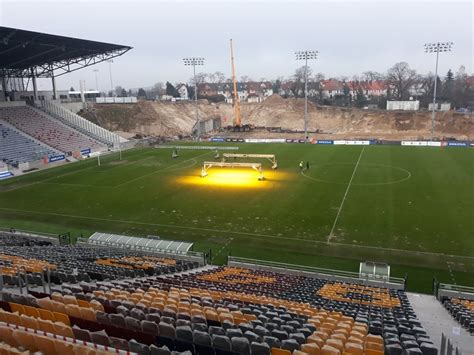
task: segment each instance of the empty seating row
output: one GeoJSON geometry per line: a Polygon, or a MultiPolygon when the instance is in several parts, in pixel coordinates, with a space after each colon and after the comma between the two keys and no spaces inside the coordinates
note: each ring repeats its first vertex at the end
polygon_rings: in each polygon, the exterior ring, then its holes
{"type": "Polygon", "coordinates": [[[90,148],[94,151],[106,148],[98,142],[87,136],[67,126],[44,113],[31,107],[25,106],[19,107],[10,107],[0,108],[0,118],[14,126],[21,131],[48,145],[62,152],[68,153],[90,148]]]}
{"type": "Polygon", "coordinates": [[[3,125],[0,119],[0,160],[10,165],[17,166],[22,163],[27,162],[40,160],[46,157],[58,155],[61,152],[48,147],[13,129],[4,124],[3,125]]]}

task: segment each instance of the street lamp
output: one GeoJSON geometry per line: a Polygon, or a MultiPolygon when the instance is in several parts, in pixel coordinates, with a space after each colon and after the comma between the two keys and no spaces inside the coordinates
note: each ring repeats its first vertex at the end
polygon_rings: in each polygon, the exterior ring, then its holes
{"type": "Polygon", "coordinates": [[[93,69],[94,74],[95,74],[96,90],[99,91],[98,86],[98,80],[97,73],[100,71],[97,69],[93,69]]]}
{"type": "Polygon", "coordinates": [[[204,65],[204,60],[206,59],[201,57],[195,58],[196,57],[193,57],[189,58],[183,58],[184,65],[187,66],[193,66],[194,88],[195,110],[196,117],[197,133],[198,137],[200,136],[199,117],[198,108],[197,93],[198,91],[196,79],[196,71],[195,67],[204,65]]]}
{"type": "Polygon", "coordinates": [[[424,44],[425,52],[428,53],[436,53],[436,61],[434,81],[433,106],[432,104],[432,121],[431,138],[434,139],[434,126],[436,107],[437,80],[438,78],[437,72],[438,70],[438,60],[440,52],[450,52],[454,42],[435,42],[433,43],[428,43],[424,44]]]}
{"type": "Polygon", "coordinates": [[[304,125],[305,143],[306,143],[308,139],[307,128],[307,78],[308,60],[313,60],[317,59],[318,51],[310,51],[306,50],[304,51],[299,51],[295,52],[296,60],[304,60],[305,62],[305,68],[304,73],[305,85],[304,92],[305,96],[304,117],[304,125]]]}
{"type": "Polygon", "coordinates": [[[112,73],[111,64],[114,63],[112,59],[110,59],[106,61],[108,62],[106,63],[109,63],[109,74],[110,78],[111,92],[113,96],[114,86],[113,88],[112,73]]]}

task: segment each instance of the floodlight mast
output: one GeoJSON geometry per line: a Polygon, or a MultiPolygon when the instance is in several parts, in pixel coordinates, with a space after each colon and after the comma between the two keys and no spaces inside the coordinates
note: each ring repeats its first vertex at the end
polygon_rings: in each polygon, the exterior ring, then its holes
{"type": "Polygon", "coordinates": [[[205,58],[201,57],[192,57],[190,58],[183,58],[184,65],[187,66],[193,66],[194,89],[195,109],[196,121],[197,129],[197,133],[198,139],[200,136],[200,129],[198,107],[198,98],[197,100],[198,88],[196,78],[196,71],[195,67],[198,66],[203,66],[204,64],[205,58]]]}
{"type": "Polygon", "coordinates": [[[305,62],[305,68],[304,73],[305,85],[304,92],[305,96],[304,115],[304,128],[305,142],[306,144],[308,140],[307,125],[307,78],[308,60],[318,59],[317,58],[319,52],[317,51],[310,50],[306,50],[304,51],[299,51],[295,52],[296,60],[304,60],[305,62]]]}
{"type": "Polygon", "coordinates": [[[432,118],[431,137],[432,141],[434,138],[435,115],[436,109],[436,103],[437,85],[438,76],[437,74],[438,70],[439,52],[450,52],[454,43],[452,42],[434,42],[432,43],[428,43],[424,44],[425,52],[428,53],[436,53],[436,60],[434,80],[433,105],[432,103],[432,118]]]}

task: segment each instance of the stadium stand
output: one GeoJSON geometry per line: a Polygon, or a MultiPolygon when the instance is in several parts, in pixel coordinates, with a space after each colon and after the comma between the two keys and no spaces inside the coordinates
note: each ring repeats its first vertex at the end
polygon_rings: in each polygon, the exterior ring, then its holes
{"type": "Polygon", "coordinates": [[[5,345],[22,350],[37,351],[49,347],[57,352],[64,347],[72,351],[77,344],[105,351],[122,351],[143,354],[170,354],[188,351],[192,354],[302,355],[307,354],[330,355],[416,355],[434,355],[438,352],[411,307],[404,291],[353,283],[345,283],[276,272],[233,267],[207,267],[200,270],[195,263],[155,256],[142,251],[93,246],[69,246],[53,245],[40,241],[29,241],[4,233],[0,250],[0,269],[6,288],[1,292],[0,311],[0,332],[4,332],[5,345]],[[48,293],[41,291],[46,267],[51,271],[51,281],[56,284],[48,293]],[[27,279],[31,287],[25,293],[19,293],[17,286],[27,279]],[[20,268],[27,276],[25,280],[17,273],[20,268]]]}
{"type": "MultiPolygon", "coordinates": [[[[73,336],[79,340],[96,342],[104,346],[114,345],[124,350],[131,349],[131,338],[140,341],[133,346],[143,348],[143,353],[149,353],[151,345],[161,347],[162,354],[169,354],[173,351],[190,351],[194,354],[359,354],[373,355],[396,354],[437,354],[436,350],[404,300],[403,293],[397,295],[400,304],[380,306],[376,300],[361,300],[353,294],[344,302],[331,299],[330,295],[321,296],[313,292],[313,301],[301,302],[309,297],[305,289],[312,284],[311,280],[273,273],[231,268],[218,268],[213,270],[194,274],[171,275],[73,285],[63,284],[62,293],[24,297],[4,293],[2,307],[6,312],[19,313],[15,316],[3,314],[3,321],[35,312],[25,306],[40,308],[66,315],[72,328],[73,336]]],[[[17,319],[6,323],[17,324],[22,321],[17,319]]]]}
{"type": "Polygon", "coordinates": [[[39,160],[45,157],[53,156],[61,154],[57,151],[41,144],[27,136],[8,126],[0,121],[0,159],[5,163],[16,166],[20,163],[39,160]]]}
{"type": "Polygon", "coordinates": [[[19,106],[17,107],[4,107],[0,108],[0,118],[14,126],[21,131],[50,146],[62,152],[67,153],[91,148],[94,152],[106,148],[98,142],[71,128],[38,110],[28,106],[19,106]]]}
{"type": "Polygon", "coordinates": [[[474,335],[474,300],[470,300],[466,299],[450,297],[444,297],[441,301],[443,305],[446,309],[457,322],[464,328],[469,331],[471,335],[474,335]]]}

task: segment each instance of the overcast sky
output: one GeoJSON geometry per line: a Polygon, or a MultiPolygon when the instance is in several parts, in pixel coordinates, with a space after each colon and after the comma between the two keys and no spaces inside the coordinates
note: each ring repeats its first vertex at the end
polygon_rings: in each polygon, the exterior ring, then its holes
{"type": "MultiPolygon", "coordinates": [[[[220,71],[230,77],[229,39],[233,37],[237,76],[246,75],[255,80],[262,78],[273,79],[279,76],[289,77],[300,64],[294,59],[294,51],[307,49],[320,51],[319,58],[310,64],[314,72],[323,72],[327,77],[352,76],[368,70],[384,72],[396,62],[405,61],[418,71],[424,73],[434,71],[435,56],[423,53],[424,42],[454,41],[453,52],[440,55],[439,73],[443,75],[451,68],[455,71],[463,64],[469,73],[474,71],[473,25],[474,9],[473,1],[329,1],[148,1],[46,1],[0,0],[0,24],[4,26],[132,46],[132,50],[114,61],[112,68],[113,83],[128,88],[148,87],[159,81],[186,81],[192,76],[192,68],[183,66],[182,58],[193,56],[206,57],[205,66],[198,71],[211,72],[220,71]]],[[[71,86],[79,88],[79,80],[86,80],[87,88],[95,89],[93,66],[58,78],[58,89],[67,89],[71,86]]],[[[108,64],[98,64],[98,89],[105,91],[111,89],[108,64]]],[[[50,88],[49,80],[40,80],[39,89],[50,88]]]]}

